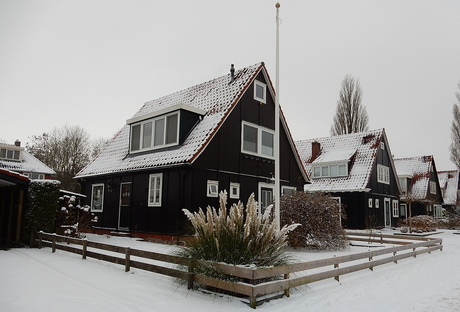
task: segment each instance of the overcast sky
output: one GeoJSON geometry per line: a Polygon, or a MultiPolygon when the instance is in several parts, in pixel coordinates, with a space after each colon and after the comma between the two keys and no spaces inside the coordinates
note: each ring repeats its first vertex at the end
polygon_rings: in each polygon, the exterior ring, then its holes
{"type": "MultiPolygon", "coordinates": [[[[145,102],[227,74],[233,62],[237,69],[264,61],[271,77],[275,81],[275,1],[259,0],[204,1],[108,0],[0,0],[0,138],[10,143],[18,139],[25,145],[30,137],[66,125],[81,125],[93,139],[112,137],[145,102]]],[[[394,157],[434,155],[438,170],[455,169],[449,159],[450,131],[453,104],[460,79],[460,0],[346,0],[280,0],[280,102],[295,140],[329,136],[342,80],[347,73],[358,78],[363,90],[363,101],[369,116],[370,129],[385,128],[394,157]]]]}

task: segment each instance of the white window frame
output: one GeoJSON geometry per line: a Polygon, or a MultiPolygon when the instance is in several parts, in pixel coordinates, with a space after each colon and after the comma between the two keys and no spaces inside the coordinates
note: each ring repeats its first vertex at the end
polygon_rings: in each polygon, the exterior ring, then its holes
{"type": "Polygon", "coordinates": [[[94,184],[92,185],[91,198],[91,211],[94,212],[101,212],[103,211],[104,201],[104,189],[105,187],[103,183],[97,183],[99,184],[94,184]],[[101,194],[99,194],[101,198],[100,197],[100,210],[99,208],[95,208],[95,201],[99,199],[95,198],[95,190],[96,188],[100,188],[101,190],[101,194]]]}
{"type": "Polygon", "coordinates": [[[380,146],[381,150],[385,150],[385,143],[384,142],[380,142],[380,146]]]}
{"type": "Polygon", "coordinates": [[[375,208],[379,208],[379,200],[377,197],[375,200],[375,205],[374,206],[375,208]]]}
{"type": "Polygon", "coordinates": [[[254,83],[254,99],[264,104],[266,103],[267,93],[267,85],[257,80],[255,80],[254,83]],[[261,97],[257,96],[257,87],[259,87],[263,88],[263,96],[261,97]]]}
{"type": "Polygon", "coordinates": [[[4,146],[4,145],[0,147],[0,159],[3,159],[17,162],[22,161],[23,157],[22,155],[23,153],[24,148],[23,147],[9,146],[4,146]]]}
{"type": "Polygon", "coordinates": [[[312,167],[313,178],[334,177],[344,177],[348,176],[348,163],[346,162],[339,162],[341,163],[322,164],[318,164],[312,167]],[[337,166],[337,175],[331,175],[331,166],[337,166]],[[345,166],[345,172],[344,174],[340,174],[340,166],[345,166]],[[315,172],[315,169],[319,169],[319,172],[315,172]],[[327,169],[327,173],[325,175],[325,173],[327,169]]]}
{"type": "Polygon", "coordinates": [[[241,132],[241,152],[244,153],[271,159],[274,159],[274,143],[275,135],[273,130],[257,125],[244,121],[242,121],[241,132]],[[257,151],[255,152],[249,150],[245,150],[244,147],[244,142],[245,126],[252,127],[250,128],[255,128],[257,131],[257,151]],[[272,150],[272,154],[270,155],[263,153],[263,147],[262,136],[264,132],[272,135],[272,144],[271,148],[272,150]]]}
{"type": "Polygon", "coordinates": [[[219,182],[214,180],[208,180],[207,183],[207,197],[218,197],[219,193],[219,182]]]}
{"type": "Polygon", "coordinates": [[[179,135],[180,115],[180,111],[175,111],[170,113],[137,122],[130,125],[130,152],[134,153],[158,149],[170,146],[174,146],[179,144],[179,135]],[[167,123],[168,118],[177,114],[176,134],[175,141],[170,143],[166,143],[167,136],[168,122],[167,123]],[[164,126],[162,139],[164,143],[155,145],[155,122],[159,121],[164,119],[164,126]],[[133,133],[132,128],[140,125],[139,142],[139,149],[133,149],[133,133]],[[151,130],[150,141],[147,147],[144,147],[144,128],[147,123],[151,123],[151,130]]]}
{"type": "Polygon", "coordinates": [[[388,185],[390,184],[389,171],[389,167],[379,164],[377,164],[377,179],[379,183],[388,184],[388,185]]]}
{"type": "Polygon", "coordinates": [[[437,193],[436,188],[436,182],[434,181],[430,181],[430,194],[435,194],[437,193]]]}
{"type": "Polygon", "coordinates": [[[407,204],[405,203],[400,203],[400,216],[403,217],[408,217],[407,210],[407,204]]]}
{"type": "Polygon", "coordinates": [[[368,200],[368,208],[373,208],[373,200],[374,199],[370,198],[368,200]]]}
{"type": "Polygon", "coordinates": [[[157,173],[153,174],[150,174],[149,177],[148,201],[148,206],[151,207],[157,207],[161,206],[162,202],[162,198],[163,178],[163,173],[157,173]],[[154,196],[151,195],[155,195],[158,191],[158,197],[154,196]],[[152,181],[154,181],[154,182],[152,186],[152,181]],[[159,183],[156,182],[159,181],[159,183]]]}
{"type": "Polygon", "coordinates": [[[232,182],[230,182],[230,198],[233,199],[239,199],[240,197],[240,183],[232,182]]]}
{"type": "Polygon", "coordinates": [[[399,217],[399,201],[397,200],[392,200],[392,213],[393,217],[399,217]]]}

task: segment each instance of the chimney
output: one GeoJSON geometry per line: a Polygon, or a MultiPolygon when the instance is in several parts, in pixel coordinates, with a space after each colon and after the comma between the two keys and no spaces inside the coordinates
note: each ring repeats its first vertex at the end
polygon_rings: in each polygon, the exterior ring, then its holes
{"type": "Polygon", "coordinates": [[[234,64],[231,64],[230,72],[231,74],[231,79],[230,83],[231,83],[233,82],[235,78],[234,77],[235,67],[234,69],[234,64]]]}
{"type": "Polygon", "coordinates": [[[21,142],[17,139],[14,144],[15,146],[20,147],[21,146],[21,142]]]}
{"type": "Polygon", "coordinates": [[[319,142],[315,141],[313,142],[312,143],[312,154],[310,160],[310,162],[312,162],[320,155],[321,151],[321,146],[319,142]]]}

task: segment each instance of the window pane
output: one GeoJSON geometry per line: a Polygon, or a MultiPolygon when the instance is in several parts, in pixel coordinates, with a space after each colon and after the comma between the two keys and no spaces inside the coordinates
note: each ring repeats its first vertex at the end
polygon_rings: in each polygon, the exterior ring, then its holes
{"type": "Polygon", "coordinates": [[[164,138],[165,124],[165,120],[164,118],[155,121],[154,143],[154,146],[164,145],[164,138]]]}
{"type": "Polygon", "coordinates": [[[140,125],[136,125],[131,127],[131,149],[132,151],[139,150],[140,148],[140,125]]]}
{"type": "Polygon", "coordinates": [[[273,134],[263,131],[262,132],[262,154],[266,155],[273,156],[274,137],[273,134]]]}
{"type": "Polygon", "coordinates": [[[4,148],[0,149],[0,157],[2,158],[6,158],[6,149],[2,149],[4,148]]]}
{"type": "Polygon", "coordinates": [[[314,177],[320,177],[321,175],[321,168],[319,167],[314,167],[314,177]]]}
{"type": "Polygon", "coordinates": [[[13,150],[7,150],[7,158],[9,159],[13,159],[13,150]]]}
{"type": "Polygon", "coordinates": [[[148,123],[143,124],[143,139],[142,148],[149,148],[151,147],[152,135],[152,122],[148,122],[148,123]]]}
{"type": "Polygon", "coordinates": [[[321,168],[322,172],[322,176],[329,176],[329,168],[328,166],[324,166],[321,168]]]}
{"type": "Polygon", "coordinates": [[[342,164],[344,165],[339,165],[339,175],[343,176],[346,175],[347,175],[346,169],[346,165],[342,164]]]}
{"type": "Polygon", "coordinates": [[[91,210],[94,211],[102,211],[103,203],[103,192],[104,186],[102,185],[93,185],[92,188],[92,201],[91,210]]]}
{"type": "Polygon", "coordinates": [[[173,114],[175,115],[168,116],[167,119],[167,123],[166,140],[166,144],[176,143],[177,141],[177,130],[178,118],[178,114],[173,114]]]}
{"type": "Polygon", "coordinates": [[[265,87],[261,85],[257,84],[255,85],[256,91],[256,97],[260,99],[265,99],[264,92],[265,94],[264,90],[265,92],[265,87]]]}
{"type": "Polygon", "coordinates": [[[243,130],[243,150],[252,152],[257,153],[257,146],[258,142],[257,137],[257,132],[258,134],[257,128],[252,127],[247,125],[244,125],[243,130]]]}
{"type": "Polygon", "coordinates": [[[338,166],[336,165],[330,165],[330,176],[335,177],[338,175],[338,166]]]}
{"type": "Polygon", "coordinates": [[[18,160],[19,160],[20,156],[20,151],[16,150],[15,149],[13,159],[18,160]]]}

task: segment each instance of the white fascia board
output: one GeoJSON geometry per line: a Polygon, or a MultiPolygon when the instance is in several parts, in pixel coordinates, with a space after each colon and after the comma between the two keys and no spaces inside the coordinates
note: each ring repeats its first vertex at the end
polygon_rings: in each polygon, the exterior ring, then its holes
{"type": "Polygon", "coordinates": [[[131,124],[144,120],[152,118],[169,113],[171,112],[180,110],[180,109],[189,111],[195,113],[199,115],[205,115],[206,111],[195,107],[184,104],[177,104],[172,106],[159,110],[142,115],[131,118],[126,121],[126,124],[130,125],[131,124]]]}

